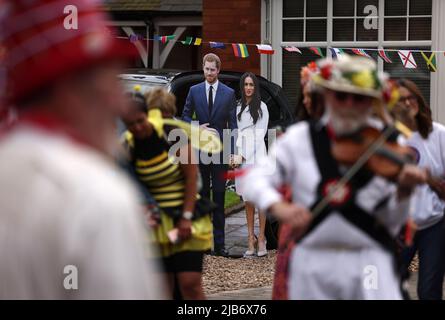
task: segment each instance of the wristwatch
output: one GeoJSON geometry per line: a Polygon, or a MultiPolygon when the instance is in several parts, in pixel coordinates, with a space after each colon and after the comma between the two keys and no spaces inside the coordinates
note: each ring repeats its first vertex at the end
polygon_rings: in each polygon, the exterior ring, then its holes
{"type": "Polygon", "coordinates": [[[184,211],[182,217],[187,220],[192,220],[193,216],[193,212],[189,211],[184,211]]]}

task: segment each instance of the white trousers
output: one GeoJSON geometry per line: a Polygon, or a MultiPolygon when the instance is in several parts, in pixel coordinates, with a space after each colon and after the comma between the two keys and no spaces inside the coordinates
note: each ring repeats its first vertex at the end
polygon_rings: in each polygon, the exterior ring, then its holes
{"type": "Polygon", "coordinates": [[[293,300],[312,300],[316,299],[325,300],[398,300],[402,299],[399,281],[394,269],[391,255],[380,248],[345,249],[333,248],[306,248],[296,246],[291,254],[288,284],[289,292],[289,298],[293,300]]]}

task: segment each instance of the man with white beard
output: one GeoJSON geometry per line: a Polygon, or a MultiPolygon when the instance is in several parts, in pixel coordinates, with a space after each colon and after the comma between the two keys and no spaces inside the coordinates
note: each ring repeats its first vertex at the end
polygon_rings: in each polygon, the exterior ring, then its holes
{"type": "Polygon", "coordinates": [[[394,238],[407,218],[411,192],[416,185],[425,181],[426,173],[412,165],[404,165],[395,179],[391,181],[376,175],[366,169],[361,169],[347,183],[340,187],[336,184],[351,167],[338,162],[331,152],[332,143],[337,136],[358,134],[361,128],[368,126],[382,128],[382,124],[372,117],[378,106],[382,106],[386,82],[386,76],[378,73],[375,62],[368,58],[347,56],[341,60],[319,60],[320,73],[314,75],[312,79],[324,96],[327,111],[319,122],[301,122],[291,127],[276,143],[266,159],[247,173],[244,180],[249,186],[246,194],[261,210],[265,210],[285,222],[293,225],[299,230],[298,243],[291,254],[288,285],[290,299],[402,299],[402,294],[396,262],[396,254],[394,250],[394,238]],[[314,216],[310,213],[331,191],[337,189],[327,206],[314,216]],[[292,187],[292,203],[285,202],[278,190],[284,183],[292,187]]]}

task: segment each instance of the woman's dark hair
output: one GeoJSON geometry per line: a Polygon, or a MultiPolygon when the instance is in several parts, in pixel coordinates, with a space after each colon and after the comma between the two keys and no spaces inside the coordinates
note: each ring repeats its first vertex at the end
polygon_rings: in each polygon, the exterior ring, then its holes
{"type": "Polygon", "coordinates": [[[146,103],[145,97],[139,92],[135,92],[131,93],[128,93],[126,94],[128,99],[131,100],[131,101],[133,105],[138,111],[146,113],[148,112],[148,107],[146,103]]]}
{"type": "Polygon", "coordinates": [[[246,98],[244,88],[246,78],[250,77],[254,84],[254,92],[250,103],[249,104],[249,111],[252,117],[254,125],[258,121],[259,117],[262,117],[261,102],[261,98],[260,91],[259,82],[257,78],[254,74],[250,72],[245,72],[242,76],[240,80],[241,105],[241,109],[238,115],[238,120],[241,120],[241,116],[243,112],[247,106],[246,98]]]}
{"type": "Polygon", "coordinates": [[[311,113],[309,113],[304,103],[304,95],[302,90],[301,90],[299,98],[297,105],[296,114],[296,121],[318,120],[323,116],[324,110],[324,101],[323,97],[320,93],[316,91],[312,91],[310,94],[311,100],[311,113]]]}
{"type": "Polygon", "coordinates": [[[418,130],[420,135],[425,139],[427,139],[429,134],[431,133],[433,128],[432,123],[432,115],[431,110],[417,85],[413,82],[407,79],[402,78],[397,81],[398,85],[405,88],[411,92],[415,96],[419,109],[419,110],[415,118],[418,130]]]}

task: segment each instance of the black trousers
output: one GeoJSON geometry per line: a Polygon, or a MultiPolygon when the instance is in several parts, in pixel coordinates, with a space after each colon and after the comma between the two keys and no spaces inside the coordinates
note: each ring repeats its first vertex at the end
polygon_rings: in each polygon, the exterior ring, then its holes
{"type": "Polygon", "coordinates": [[[225,176],[227,169],[227,164],[201,164],[199,165],[202,181],[202,188],[200,194],[202,196],[210,199],[210,189],[212,189],[212,200],[218,205],[217,209],[213,212],[212,217],[213,226],[214,246],[215,249],[224,248],[225,244],[225,217],[224,212],[225,190],[226,181],[225,176]]]}
{"type": "Polygon", "coordinates": [[[420,300],[442,300],[443,286],[445,271],[445,217],[432,226],[417,232],[413,240],[413,246],[406,248],[402,251],[403,267],[404,271],[406,272],[417,250],[419,257],[418,285],[417,292],[420,300]]]}

